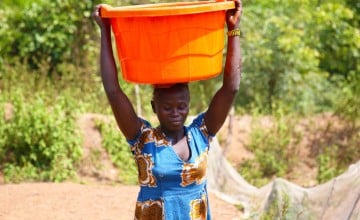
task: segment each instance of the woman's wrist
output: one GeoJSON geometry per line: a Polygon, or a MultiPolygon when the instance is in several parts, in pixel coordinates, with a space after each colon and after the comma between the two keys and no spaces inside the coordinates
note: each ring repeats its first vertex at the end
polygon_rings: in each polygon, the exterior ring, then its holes
{"type": "Polygon", "coordinates": [[[239,28],[235,28],[235,29],[230,30],[227,32],[227,36],[229,37],[240,36],[241,34],[241,32],[239,28]]]}
{"type": "Polygon", "coordinates": [[[232,26],[233,25],[229,26],[228,24],[227,29],[229,31],[231,31],[236,29],[240,29],[240,26],[236,25],[232,26]]]}

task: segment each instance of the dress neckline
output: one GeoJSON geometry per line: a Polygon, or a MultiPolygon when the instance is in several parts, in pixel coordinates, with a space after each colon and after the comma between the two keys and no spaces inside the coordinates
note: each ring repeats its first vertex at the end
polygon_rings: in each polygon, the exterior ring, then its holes
{"type": "Polygon", "coordinates": [[[169,140],[165,134],[161,129],[159,125],[156,129],[158,130],[162,137],[167,143],[167,145],[176,156],[182,163],[186,163],[191,160],[192,156],[192,150],[190,144],[188,133],[188,129],[187,131],[186,126],[183,127],[184,131],[184,137],[180,139],[177,143],[184,139],[185,137],[186,141],[186,144],[188,148],[189,152],[189,156],[187,160],[183,160],[175,150],[173,146],[175,146],[174,145],[171,140],[169,140]]]}

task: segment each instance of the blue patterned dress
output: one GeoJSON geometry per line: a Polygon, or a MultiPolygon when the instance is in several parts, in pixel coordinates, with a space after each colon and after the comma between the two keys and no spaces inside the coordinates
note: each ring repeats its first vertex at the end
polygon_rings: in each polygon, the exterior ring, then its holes
{"type": "Polygon", "coordinates": [[[159,127],[155,128],[151,127],[150,123],[142,119],[142,126],[141,131],[137,138],[128,142],[131,146],[131,150],[134,155],[138,168],[138,179],[140,186],[140,190],[137,200],[134,219],[139,220],[151,219],[156,220],[164,219],[169,220],[200,220],[211,219],[207,193],[206,188],[206,171],[210,137],[204,123],[204,114],[199,114],[190,125],[184,127],[187,140],[190,150],[190,159],[187,161],[182,161],[174,150],[159,127]]]}

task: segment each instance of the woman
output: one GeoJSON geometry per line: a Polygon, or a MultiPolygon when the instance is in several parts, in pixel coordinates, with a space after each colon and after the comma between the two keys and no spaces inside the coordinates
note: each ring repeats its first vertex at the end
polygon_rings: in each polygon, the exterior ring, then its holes
{"type": "Polygon", "coordinates": [[[99,17],[100,4],[94,9],[93,16],[101,30],[101,52],[100,56],[101,74],[104,88],[113,111],[118,126],[130,145],[138,167],[138,178],[140,187],[135,210],[135,219],[211,219],[208,196],[206,189],[206,167],[210,139],[216,134],[223,124],[239,89],[241,74],[241,60],[239,30],[241,11],[241,0],[234,0],[236,8],[226,12],[226,20],[228,31],[228,42],[226,60],[223,78],[223,84],[213,97],[207,110],[203,113],[199,114],[189,126],[183,126],[189,111],[190,94],[187,84],[181,83],[165,87],[154,86],[153,100],[151,102],[153,112],[157,115],[160,125],[155,128],[147,121],[137,115],[131,103],[118,84],[118,76],[111,44],[111,28],[109,19],[99,17]]]}

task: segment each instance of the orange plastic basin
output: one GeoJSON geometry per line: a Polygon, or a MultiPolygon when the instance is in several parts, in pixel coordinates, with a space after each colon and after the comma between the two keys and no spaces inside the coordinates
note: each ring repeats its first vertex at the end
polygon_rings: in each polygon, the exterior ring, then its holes
{"type": "Polygon", "coordinates": [[[151,4],[133,6],[113,7],[107,5],[101,8],[101,16],[111,18],[111,23],[123,77],[126,81],[143,84],[165,84],[181,82],[187,82],[206,79],[213,77],[221,73],[223,56],[225,15],[226,10],[234,8],[235,6],[233,1],[224,2],[205,1],[201,2],[186,2],[151,4]]]}

